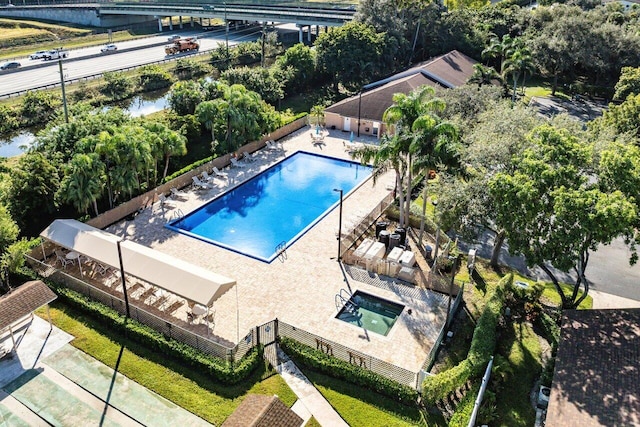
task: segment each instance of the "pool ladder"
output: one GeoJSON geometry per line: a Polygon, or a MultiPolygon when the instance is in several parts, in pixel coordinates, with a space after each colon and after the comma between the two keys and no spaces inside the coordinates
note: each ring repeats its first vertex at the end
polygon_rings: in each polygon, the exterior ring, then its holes
{"type": "Polygon", "coordinates": [[[184,216],[183,212],[179,209],[177,209],[173,211],[173,213],[170,218],[167,222],[170,222],[179,220],[183,218],[184,216]]]}
{"type": "Polygon", "coordinates": [[[275,253],[277,254],[277,258],[282,262],[283,262],[287,259],[286,246],[287,242],[285,241],[281,241],[275,248],[275,253]]]}
{"type": "Polygon", "coordinates": [[[335,303],[337,311],[340,311],[343,306],[346,310],[353,315],[357,315],[358,304],[351,300],[353,295],[347,290],[343,288],[341,288],[339,293],[335,297],[335,303]]]}

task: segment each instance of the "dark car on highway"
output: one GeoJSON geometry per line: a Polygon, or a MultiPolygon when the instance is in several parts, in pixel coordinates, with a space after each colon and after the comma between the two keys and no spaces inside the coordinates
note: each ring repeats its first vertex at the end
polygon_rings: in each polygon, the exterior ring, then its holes
{"type": "Polygon", "coordinates": [[[7,62],[1,65],[0,64],[0,69],[3,70],[19,68],[22,65],[18,62],[13,61],[11,62],[7,62]]]}

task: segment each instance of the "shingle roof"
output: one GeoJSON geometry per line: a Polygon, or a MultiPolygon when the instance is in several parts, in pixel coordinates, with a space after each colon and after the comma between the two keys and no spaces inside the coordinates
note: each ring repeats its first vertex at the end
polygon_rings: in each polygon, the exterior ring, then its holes
{"type": "Polygon", "coordinates": [[[357,95],[339,102],[329,107],[325,111],[338,114],[344,117],[351,117],[378,121],[382,121],[382,116],[385,110],[393,104],[392,98],[394,93],[409,93],[420,86],[426,85],[449,88],[461,86],[473,75],[473,66],[477,61],[455,50],[433,60],[422,63],[414,67],[385,79],[370,84],[365,86],[361,96],[357,95]]]}
{"type": "Polygon", "coordinates": [[[276,396],[268,396],[264,395],[250,394],[245,399],[236,409],[232,415],[228,417],[222,425],[222,427],[298,427],[302,425],[303,419],[290,409],[276,396]]]}
{"type": "Polygon", "coordinates": [[[600,426],[640,426],[640,309],[615,310],[566,310],[563,315],[561,338],[556,358],[554,375],[546,421],[546,425],[557,427],[579,426],[583,427],[600,426]]]}
{"type": "Polygon", "coordinates": [[[39,280],[27,282],[11,292],[0,297],[0,331],[25,316],[30,314],[38,308],[55,300],[57,296],[46,284],[39,280]]]}

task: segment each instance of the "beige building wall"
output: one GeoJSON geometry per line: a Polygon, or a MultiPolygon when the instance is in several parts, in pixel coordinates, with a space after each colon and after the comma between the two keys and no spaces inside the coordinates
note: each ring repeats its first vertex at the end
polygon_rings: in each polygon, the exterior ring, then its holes
{"type": "MultiPolygon", "coordinates": [[[[379,139],[385,130],[385,125],[380,122],[376,122],[366,119],[361,119],[360,124],[360,135],[371,136],[376,135],[379,139]],[[376,133],[376,127],[377,129],[377,136],[376,133]]],[[[329,129],[343,130],[344,118],[339,114],[325,111],[325,126],[329,129]]],[[[357,117],[351,117],[351,130],[357,134],[358,121],[357,117]]]]}

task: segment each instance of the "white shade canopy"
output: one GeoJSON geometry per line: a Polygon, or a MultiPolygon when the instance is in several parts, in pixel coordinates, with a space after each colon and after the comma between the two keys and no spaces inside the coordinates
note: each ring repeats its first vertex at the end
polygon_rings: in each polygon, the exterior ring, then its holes
{"type": "Polygon", "coordinates": [[[116,268],[120,267],[118,252],[118,241],[120,244],[124,273],[129,274],[191,301],[210,307],[221,296],[237,283],[233,280],[158,251],[131,241],[125,241],[120,237],[93,227],[78,221],[69,219],[59,219],[50,224],[40,235],[44,239],[82,254],[99,262],[116,268]]]}
{"type": "Polygon", "coordinates": [[[220,297],[234,286],[236,282],[233,280],[192,264],[131,241],[122,241],[121,246],[124,270],[129,274],[138,277],[170,292],[205,306],[210,306],[220,297]]]}
{"type": "Polygon", "coordinates": [[[87,256],[99,262],[119,269],[119,260],[117,250],[117,243],[122,238],[73,219],[56,219],[45,230],[40,233],[41,237],[58,245],[82,254],[87,256]]]}

